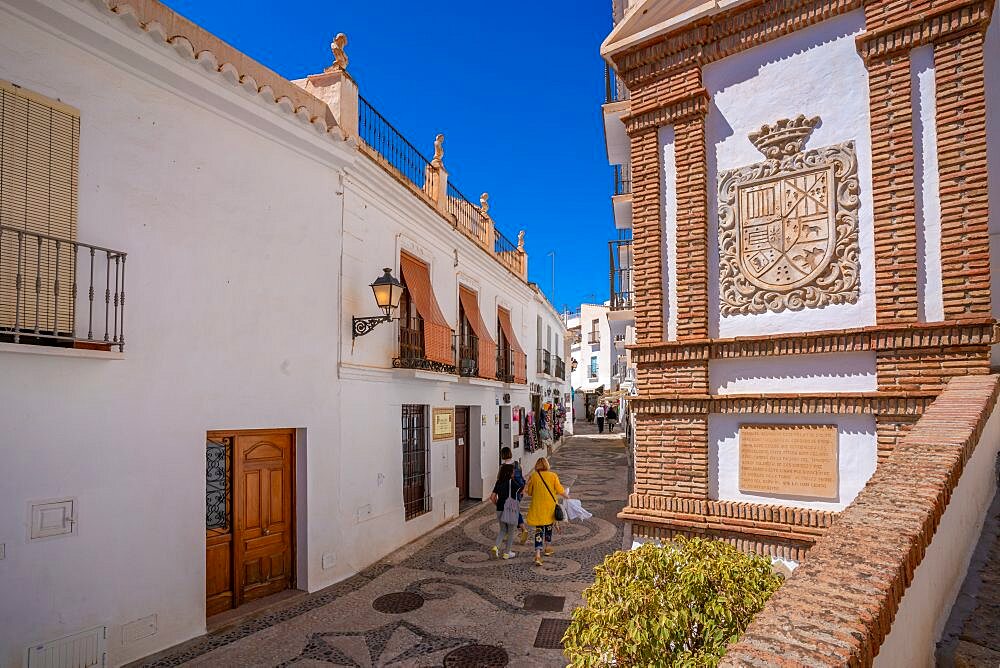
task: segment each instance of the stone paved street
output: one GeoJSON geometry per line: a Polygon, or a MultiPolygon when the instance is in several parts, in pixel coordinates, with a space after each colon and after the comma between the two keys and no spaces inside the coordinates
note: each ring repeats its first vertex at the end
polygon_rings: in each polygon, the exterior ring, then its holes
{"type": "Polygon", "coordinates": [[[564,523],[554,542],[556,553],[540,568],[533,565],[531,545],[514,545],[518,556],[510,561],[491,560],[488,553],[496,532],[495,512],[491,504],[481,504],[428,537],[397,552],[346,581],[290,602],[288,606],[207,636],[201,637],[138,664],[145,666],[432,666],[565,666],[561,650],[535,647],[541,624],[553,628],[557,641],[565,625],[544,620],[568,620],[592,577],[592,568],[621,545],[622,528],[616,517],[625,500],[625,449],[620,434],[599,436],[587,425],[579,425],[583,433],[572,438],[552,457],[553,467],[573,495],[595,516],[584,522],[564,523]],[[541,600],[550,610],[527,610],[532,594],[566,598],[562,601],[541,600]]]}

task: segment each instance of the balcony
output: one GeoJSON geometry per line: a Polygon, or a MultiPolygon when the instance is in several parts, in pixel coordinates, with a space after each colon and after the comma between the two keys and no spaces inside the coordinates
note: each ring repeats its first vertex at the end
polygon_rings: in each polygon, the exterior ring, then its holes
{"type": "Polygon", "coordinates": [[[588,344],[593,345],[599,345],[600,341],[600,336],[599,331],[592,331],[588,333],[588,344]]]}
{"type": "Polygon", "coordinates": [[[625,101],[629,99],[629,92],[621,79],[617,74],[609,65],[605,65],[605,76],[606,92],[605,103],[608,104],[625,101]]]}
{"type": "Polygon", "coordinates": [[[552,375],[552,356],[549,351],[542,349],[537,349],[537,372],[543,374],[552,375]]]}
{"type": "Polygon", "coordinates": [[[566,380],[565,363],[561,357],[557,356],[555,358],[555,376],[562,380],[566,380]]]}
{"type": "Polygon", "coordinates": [[[124,350],[125,268],[126,253],[102,247],[7,226],[0,226],[0,341],[17,343],[102,350],[124,350]]]}
{"type": "Polygon", "coordinates": [[[625,165],[613,165],[613,178],[614,196],[627,195],[632,193],[632,183],[631,166],[627,164],[625,165]]]}
{"type": "Polygon", "coordinates": [[[460,376],[467,377],[475,377],[479,375],[479,338],[471,334],[463,337],[458,335],[455,336],[457,343],[456,347],[458,351],[458,372],[460,376]]]}
{"type": "Polygon", "coordinates": [[[630,319],[630,313],[634,307],[634,296],[632,260],[632,239],[622,239],[609,242],[610,278],[610,312],[626,312],[619,315],[623,317],[613,318],[609,312],[609,318],[616,319],[630,319]]]}
{"type": "MultiPolygon", "coordinates": [[[[454,374],[459,372],[454,364],[447,364],[426,358],[423,323],[422,319],[411,319],[407,322],[400,320],[399,331],[399,355],[391,361],[394,368],[414,369],[454,374]]],[[[452,337],[452,359],[455,354],[455,338],[452,337]]]]}
{"type": "Polygon", "coordinates": [[[496,376],[497,380],[507,383],[513,383],[515,378],[515,368],[513,350],[508,346],[498,350],[497,358],[497,369],[496,376]]]}

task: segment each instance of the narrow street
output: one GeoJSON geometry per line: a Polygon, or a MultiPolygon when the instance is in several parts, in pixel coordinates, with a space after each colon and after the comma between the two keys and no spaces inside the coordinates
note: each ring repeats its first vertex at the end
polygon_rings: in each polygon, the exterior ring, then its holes
{"type": "Polygon", "coordinates": [[[496,533],[496,515],[491,503],[481,504],[422,540],[408,546],[341,583],[290,602],[288,606],[184,644],[135,665],[146,666],[412,666],[564,666],[559,640],[584,588],[592,581],[592,568],[622,544],[621,526],[616,516],[625,501],[625,447],[620,434],[598,436],[591,425],[577,423],[579,434],[571,439],[552,457],[552,465],[573,497],[580,499],[594,517],[584,522],[563,523],[554,541],[555,553],[539,568],[533,564],[531,542],[524,546],[515,543],[516,558],[509,561],[491,559],[488,552],[496,533]]]}

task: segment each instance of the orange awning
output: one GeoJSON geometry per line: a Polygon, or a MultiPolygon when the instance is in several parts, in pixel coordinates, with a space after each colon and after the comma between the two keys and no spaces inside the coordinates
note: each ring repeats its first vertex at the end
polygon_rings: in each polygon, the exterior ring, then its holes
{"type": "Polygon", "coordinates": [[[444,317],[433,292],[428,265],[402,252],[400,256],[401,273],[405,281],[407,289],[418,313],[424,319],[424,356],[429,360],[450,365],[455,363],[452,351],[452,329],[444,317]]]}
{"type": "Polygon", "coordinates": [[[525,355],[525,351],[521,347],[514,334],[509,311],[502,308],[498,308],[498,317],[501,328],[512,350],[525,355]]]}
{"type": "Polygon", "coordinates": [[[498,308],[497,313],[501,328],[511,348],[514,371],[514,383],[523,384],[527,382],[526,364],[526,354],[521,347],[514,334],[509,311],[502,308],[498,308]]]}
{"type": "Polygon", "coordinates": [[[495,378],[496,372],[496,345],[491,336],[488,328],[482,318],[478,303],[478,296],[467,288],[460,286],[459,291],[460,301],[472,328],[478,339],[478,375],[483,378],[495,378]]]}

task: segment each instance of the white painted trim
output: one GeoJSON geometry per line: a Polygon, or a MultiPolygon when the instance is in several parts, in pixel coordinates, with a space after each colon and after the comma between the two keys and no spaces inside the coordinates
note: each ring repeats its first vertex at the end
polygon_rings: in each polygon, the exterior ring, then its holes
{"type": "Polygon", "coordinates": [[[663,181],[662,185],[663,227],[663,258],[667,269],[663,274],[666,280],[664,305],[666,330],[666,341],[677,341],[677,214],[675,132],[672,126],[660,128],[659,139],[662,156],[662,169],[663,181]]]}
{"type": "Polygon", "coordinates": [[[938,322],[944,320],[943,283],[941,261],[941,222],[936,113],[936,87],[933,44],[911,50],[911,93],[914,104],[913,110],[915,191],[917,273],[918,319],[923,322],[938,322]]]}
{"type": "Polygon", "coordinates": [[[0,353],[8,353],[63,357],[83,358],[109,360],[125,360],[125,353],[116,351],[105,351],[67,348],[16,343],[0,343],[0,353]]]}

